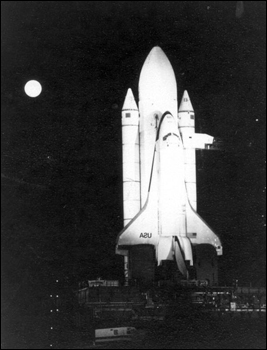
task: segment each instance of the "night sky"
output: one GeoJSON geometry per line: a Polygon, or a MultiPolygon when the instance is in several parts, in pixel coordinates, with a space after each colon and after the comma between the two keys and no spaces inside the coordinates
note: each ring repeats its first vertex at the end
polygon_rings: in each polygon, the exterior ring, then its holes
{"type": "Polygon", "coordinates": [[[166,54],[174,69],[178,86],[178,98],[180,103],[183,91],[187,89],[196,113],[196,132],[207,133],[224,140],[224,151],[197,152],[198,211],[221,238],[224,246],[224,254],[220,261],[220,283],[231,283],[235,277],[244,285],[265,285],[265,170],[266,28],[266,3],[262,1],[245,1],[243,13],[236,13],[236,1],[134,1],[68,1],[2,1],[2,68],[1,72],[2,102],[2,283],[4,309],[23,303],[29,294],[48,286],[54,275],[77,281],[84,278],[123,278],[123,259],[115,254],[115,239],[123,226],[122,188],[121,110],[128,87],[131,87],[137,101],[139,75],[146,57],[155,44],[160,46],[166,54]],[[31,79],[39,80],[43,89],[40,97],[30,98],[24,92],[24,84],[31,79]]]}

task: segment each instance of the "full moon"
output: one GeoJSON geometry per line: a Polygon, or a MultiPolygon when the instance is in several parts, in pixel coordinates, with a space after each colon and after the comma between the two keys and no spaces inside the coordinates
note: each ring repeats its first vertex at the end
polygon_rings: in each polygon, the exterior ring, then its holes
{"type": "Polygon", "coordinates": [[[42,90],[42,86],[41,85],[38,81],[34,80],[29,80],[25,85],[24,89],[26,94],[30,97],[35,97],[39,96],[42,90]]]}

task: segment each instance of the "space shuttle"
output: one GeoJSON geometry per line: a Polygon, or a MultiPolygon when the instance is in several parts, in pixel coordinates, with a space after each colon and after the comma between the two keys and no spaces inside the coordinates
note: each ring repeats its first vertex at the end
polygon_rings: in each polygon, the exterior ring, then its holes
{"type": "Polygon", "coordinates": [[[131,88],[128,91],[122,109],[123,186],[123,205],[124,227],[117,237],[116,244],[116,254],[124,255],[124,264],[125,286],[131,279],[135,279],[147,269],[149,277],[155,265],[161,266],[165,261],[173,261],[177,269],[184,279],[190,279],[190,272],[193,266],[197,266],[199,279],[205,278],[205,272],[209,263],[206,258],[198,254],[199,247],[209,246],[212,252],[209,259],[214,267],[214,258],[222,254],[222,245],[219,238],[202,218],[197,214],[196,161],[196,149],[209,149],[215,138],[206,134],[195,133],[195,113],[188,92],[184,91],[180,105],[178,110],[177,93],[177,86],[174,72],[170,62],[161,48],[156,46],[151,51],[147,57],[142,68],[139,81],[139,103],[137,107],[131,88]]]}

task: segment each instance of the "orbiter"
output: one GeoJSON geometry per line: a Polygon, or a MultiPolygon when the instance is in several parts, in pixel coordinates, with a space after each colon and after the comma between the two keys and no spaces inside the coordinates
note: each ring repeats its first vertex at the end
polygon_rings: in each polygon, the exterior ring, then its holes
{"type": "MultiPolygon", "coordinates": [[[[116,253],[124,256],[125,285],[129,279],[138,278],[138,263],[140,274],[146,267],[143,263],[151,256],[154,264],[160,265],[165,261],[175,261],[180,272],[186,279],[190,278],[189,269],[198,263],[198,267],[202,264],[204,269],[208,262],[198,260],[193,248],[202,245],[210,245],[214,251],[215,255],[222,255],[222,245],[219,238],[197,213],[196,182],[196,149],[208,149],[215,139],[207,134],[195,133],[195,114],[187,91],[184,92],[179,109],[177,101],[177,86],[174,71],[167,57],[160,47],[154,47],[146,59],[141,72],[139,82],[139,109],[130,88],[127,93],[122,110],[123,175],[123,201],[124,227],[117,237],[116,248],[116,253]]],[[[198,278],[202,279],[205,274],[200,272],[198,278]]]]}

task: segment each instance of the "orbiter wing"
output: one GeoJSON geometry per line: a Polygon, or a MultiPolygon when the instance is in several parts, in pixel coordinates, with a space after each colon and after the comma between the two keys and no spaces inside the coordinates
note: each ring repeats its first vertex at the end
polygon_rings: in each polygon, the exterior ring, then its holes
{"type": "Polygon", "coordinates": [[[194,210],[191,206],[189,202],[188,202],[186,210],[187,210],[187,236],[190,240],[193,245],[204,244],[209,244],[214,246],[218,255],[222,255],[222,246],[221,242],[219,238],[208,225],[194,210]]]}

